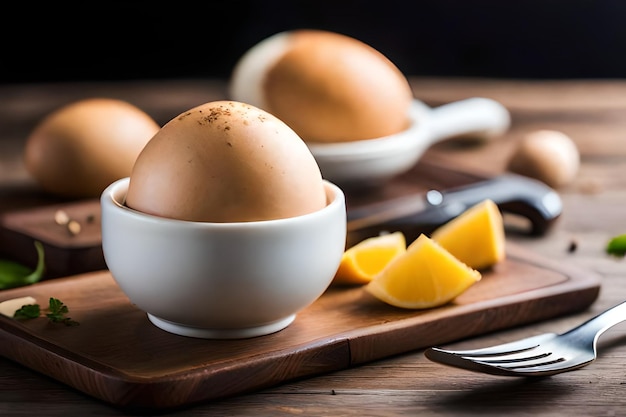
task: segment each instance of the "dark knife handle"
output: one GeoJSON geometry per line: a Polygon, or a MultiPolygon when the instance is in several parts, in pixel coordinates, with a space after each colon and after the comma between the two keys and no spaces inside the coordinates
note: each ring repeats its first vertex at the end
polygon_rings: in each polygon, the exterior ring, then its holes
{"type": "MultiPolygon", "coordinates": [[[[494,178],[482,181],[469,186],[457,189],[451,189],[447,201],[458,201],[468,204],[467,208],[478,203],[488,197],[495,202],[503,212],[518,215],[527,219],[531,224],[530,234],[539,236],[546,233],[560,216],[563,208],[562,201],[558,193],[543,182],[524,176],[513,174],[503,174],[494,178]]],[[[447,193],[444,191],[444,200],[447,193]]]]}
{"type": "Polygon", "coordinates": [[[525,218],[530,222],[530,235],[544,235],[562,213],[562,202],[557,192],[542,182],[516,174],[502,174],[502,175],[463,186],[442,190],[432,190],[423,195],[405,197],[372,206],[371,213],[367,214],[367,208],[361,207],[357,218],[348,213],[348,246],[366,238],[377,235],[386,231],[403,231],[409,241],[423,233],[429,233],[439,226],[453,219],[470,207],[486,199],[491,199],[497,204],[501,211],[525,218]],[[421,201],[416,205],[416,198],[421,201]],[[412,206],[417,208],[412,213],[412,206]]]}

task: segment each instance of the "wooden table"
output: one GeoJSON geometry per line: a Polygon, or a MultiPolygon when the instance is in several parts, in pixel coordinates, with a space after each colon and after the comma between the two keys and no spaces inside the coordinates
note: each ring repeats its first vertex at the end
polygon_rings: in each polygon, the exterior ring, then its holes
{"type": "MultiPolygon", "coordinates": [[[[426,155],[448,158],[462,168],[486,170],[493,174],[502,172],[516,142],[524,132],[545,128],[560,130],[574,138],[582,155],[582,165],[575,183],[559,191],[564,203],[563,214],[554,228],[545,236],[537,237],[512,233],[508,239],[542,255],[598,273],[603,278],[599,299],[588,310],[564,317],[457,342],[456,346],[480,346],[498,343],[546,331],[563,331],[626,299],[626,264],[623,259],[608,256],[603,249],[611,237],[626,230],[626,81],[532,81],[473,79],[439,79],[411,78],[415,97],[432,106],[474,96],[490,97],[499,101],[511,111],[513,123],[505,138],[483,147],[453,148],[444,144],[434,146],[426,155]]],[[[489,376],[447,367],[429,361],[418,351],[333,373],[289,383],[262,391],[173,411],[170,415],[273,415],[403,415],[442,416],[485,415],[536,416],[540,415],[605,416],[626,415],[625,375],[626,351],[626,326],[618,325],[600,339],[600,359],[580,370],[544,379],[529,380],[489,376]]],[[[196,104],[227,97],[223,80],[162,81],[0,86],[0,178],[3,186],[13,186],[29,180],[19,156],[27,133],[41,117],[59,105],[83,97],[103,95],[126,99],[145,109],[161,124],[196,104]]],[[[9,360],[0,357],[0,416],[44,415],[49,416],[125,415],[123,411],[103,403],[9,360]]]]}

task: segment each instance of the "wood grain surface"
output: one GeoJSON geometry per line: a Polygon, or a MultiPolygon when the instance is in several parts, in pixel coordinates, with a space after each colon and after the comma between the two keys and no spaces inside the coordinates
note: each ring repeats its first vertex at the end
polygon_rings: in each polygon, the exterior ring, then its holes
{"type": "MultiPolygon", "coordinates": [[[[564,203],[563,215],[546,236],[536,237],[510,230],[507,235],[508,242],[544,259],[581,272],[590,271],[600,277],[600,292],[589,308],[551,319],[492,331],[448,344],[455,347],[479,347],[545,332],[561,332],[626,299],[626,265],[621,258],[609,257],[604,250],[609,237],[626,232],[626,219],[623,208],[626,203],[626,118],[626,82],[614,80],[527,81],[523,80],[411,78],[415,96],[433,106],[474,96],[497,99],[512,112],[512,126],[502,139],[480,147],[461,147],[446,143],[435,145],[422,159],[440,158],[462,170],[475,170],[495,174],[505,171],[507,159],[524,133],[542,128],[558,129],[571,136],[581,151],[582,165],[575,183],[558,191],[564,203]]],[[[542,379],[523,379],[496,377],[451,368],[425,360],[422,348],[369,362],[365,362],[330,372],[322,366],[316,376],[298,378],[263,389],[167,411],[161,414],[178,416],[277,415],[389,416],[396,415],[449,416],[496,415],[527,416],[616,416],[625,415],[624,374],[626,327],[620,325],[603,335],[599,342],[600,359],[577,371],[542,379]]],[[[3,211],[9,210],[17,201],[4,196],[32,186],[19,157],[27,133],[41,117],[61,104],[83,97],[101,95],[124,98],[146,109],[161,123],[196,104],[225,96],[225,83],[221,80],[182,80],[121,83],[80,83],[2,86],[0,93],[0,178],[2,182],[0,205],[3,211]]],[[[121,409],[10,359],[0,358],[0,416],[20,416],[38,414],[47,416],[124,415],[146,414],[135,410],[121,409]]],[[[18,200],[36,206],[42,202],[39,196],[29,193],[18,200]]],[[[289,367],[319,366],[314,355],[304,362],[290,363],[289,367]]],[[[428,329],[443,340],[448,326],[428,329]]],[[[64,360],[39,365],[63,370],[64,360]]],[[[108,336],[95,333],[94,341],[84,343],[92,347],[108,336]]],[[[337,343],[336,358],[344,357],[344,344],[337,343]]]]}

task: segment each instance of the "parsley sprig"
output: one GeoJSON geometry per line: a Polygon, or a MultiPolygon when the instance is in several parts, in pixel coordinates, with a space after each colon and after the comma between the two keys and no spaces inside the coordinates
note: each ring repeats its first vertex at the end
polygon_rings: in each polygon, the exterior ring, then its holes
{"type": "Polygon", "coordinates": [[[66,316],[69,312],[68,307],[63,302],[58,299],[51,297],[49,300],[49,305],[47,309],[42,312],[41,307],[37,304],[24,305],[14,313],[14,318],[24,320],[37,318],[43,316],[47,317],[52,323],[62,323],[68,326],[76,326],[80,323],[66,316]]]}

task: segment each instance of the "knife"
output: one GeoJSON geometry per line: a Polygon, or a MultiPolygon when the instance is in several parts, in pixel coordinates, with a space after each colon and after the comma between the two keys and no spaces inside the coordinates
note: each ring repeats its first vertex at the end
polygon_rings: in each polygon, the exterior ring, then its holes
{"type": "Polygon", "coordinates": [[[537,236],[545,234],[560,216],[562,211],[562,201],[557,192],[543,182],[517,174],[507,173],[467,185],[444,189],[431,189],[424,193],[410,195],[347,210],[348,247],[353,245],[369,237],[376,236],[384,232],[402,231],[408,240],[412,241],[422,233],[429,234],[438,227],[458,216],[472,206],[486,199],[492,199],[502,212],[520,216],[528,220],[530,224],[529,234],[537,236]]]}

